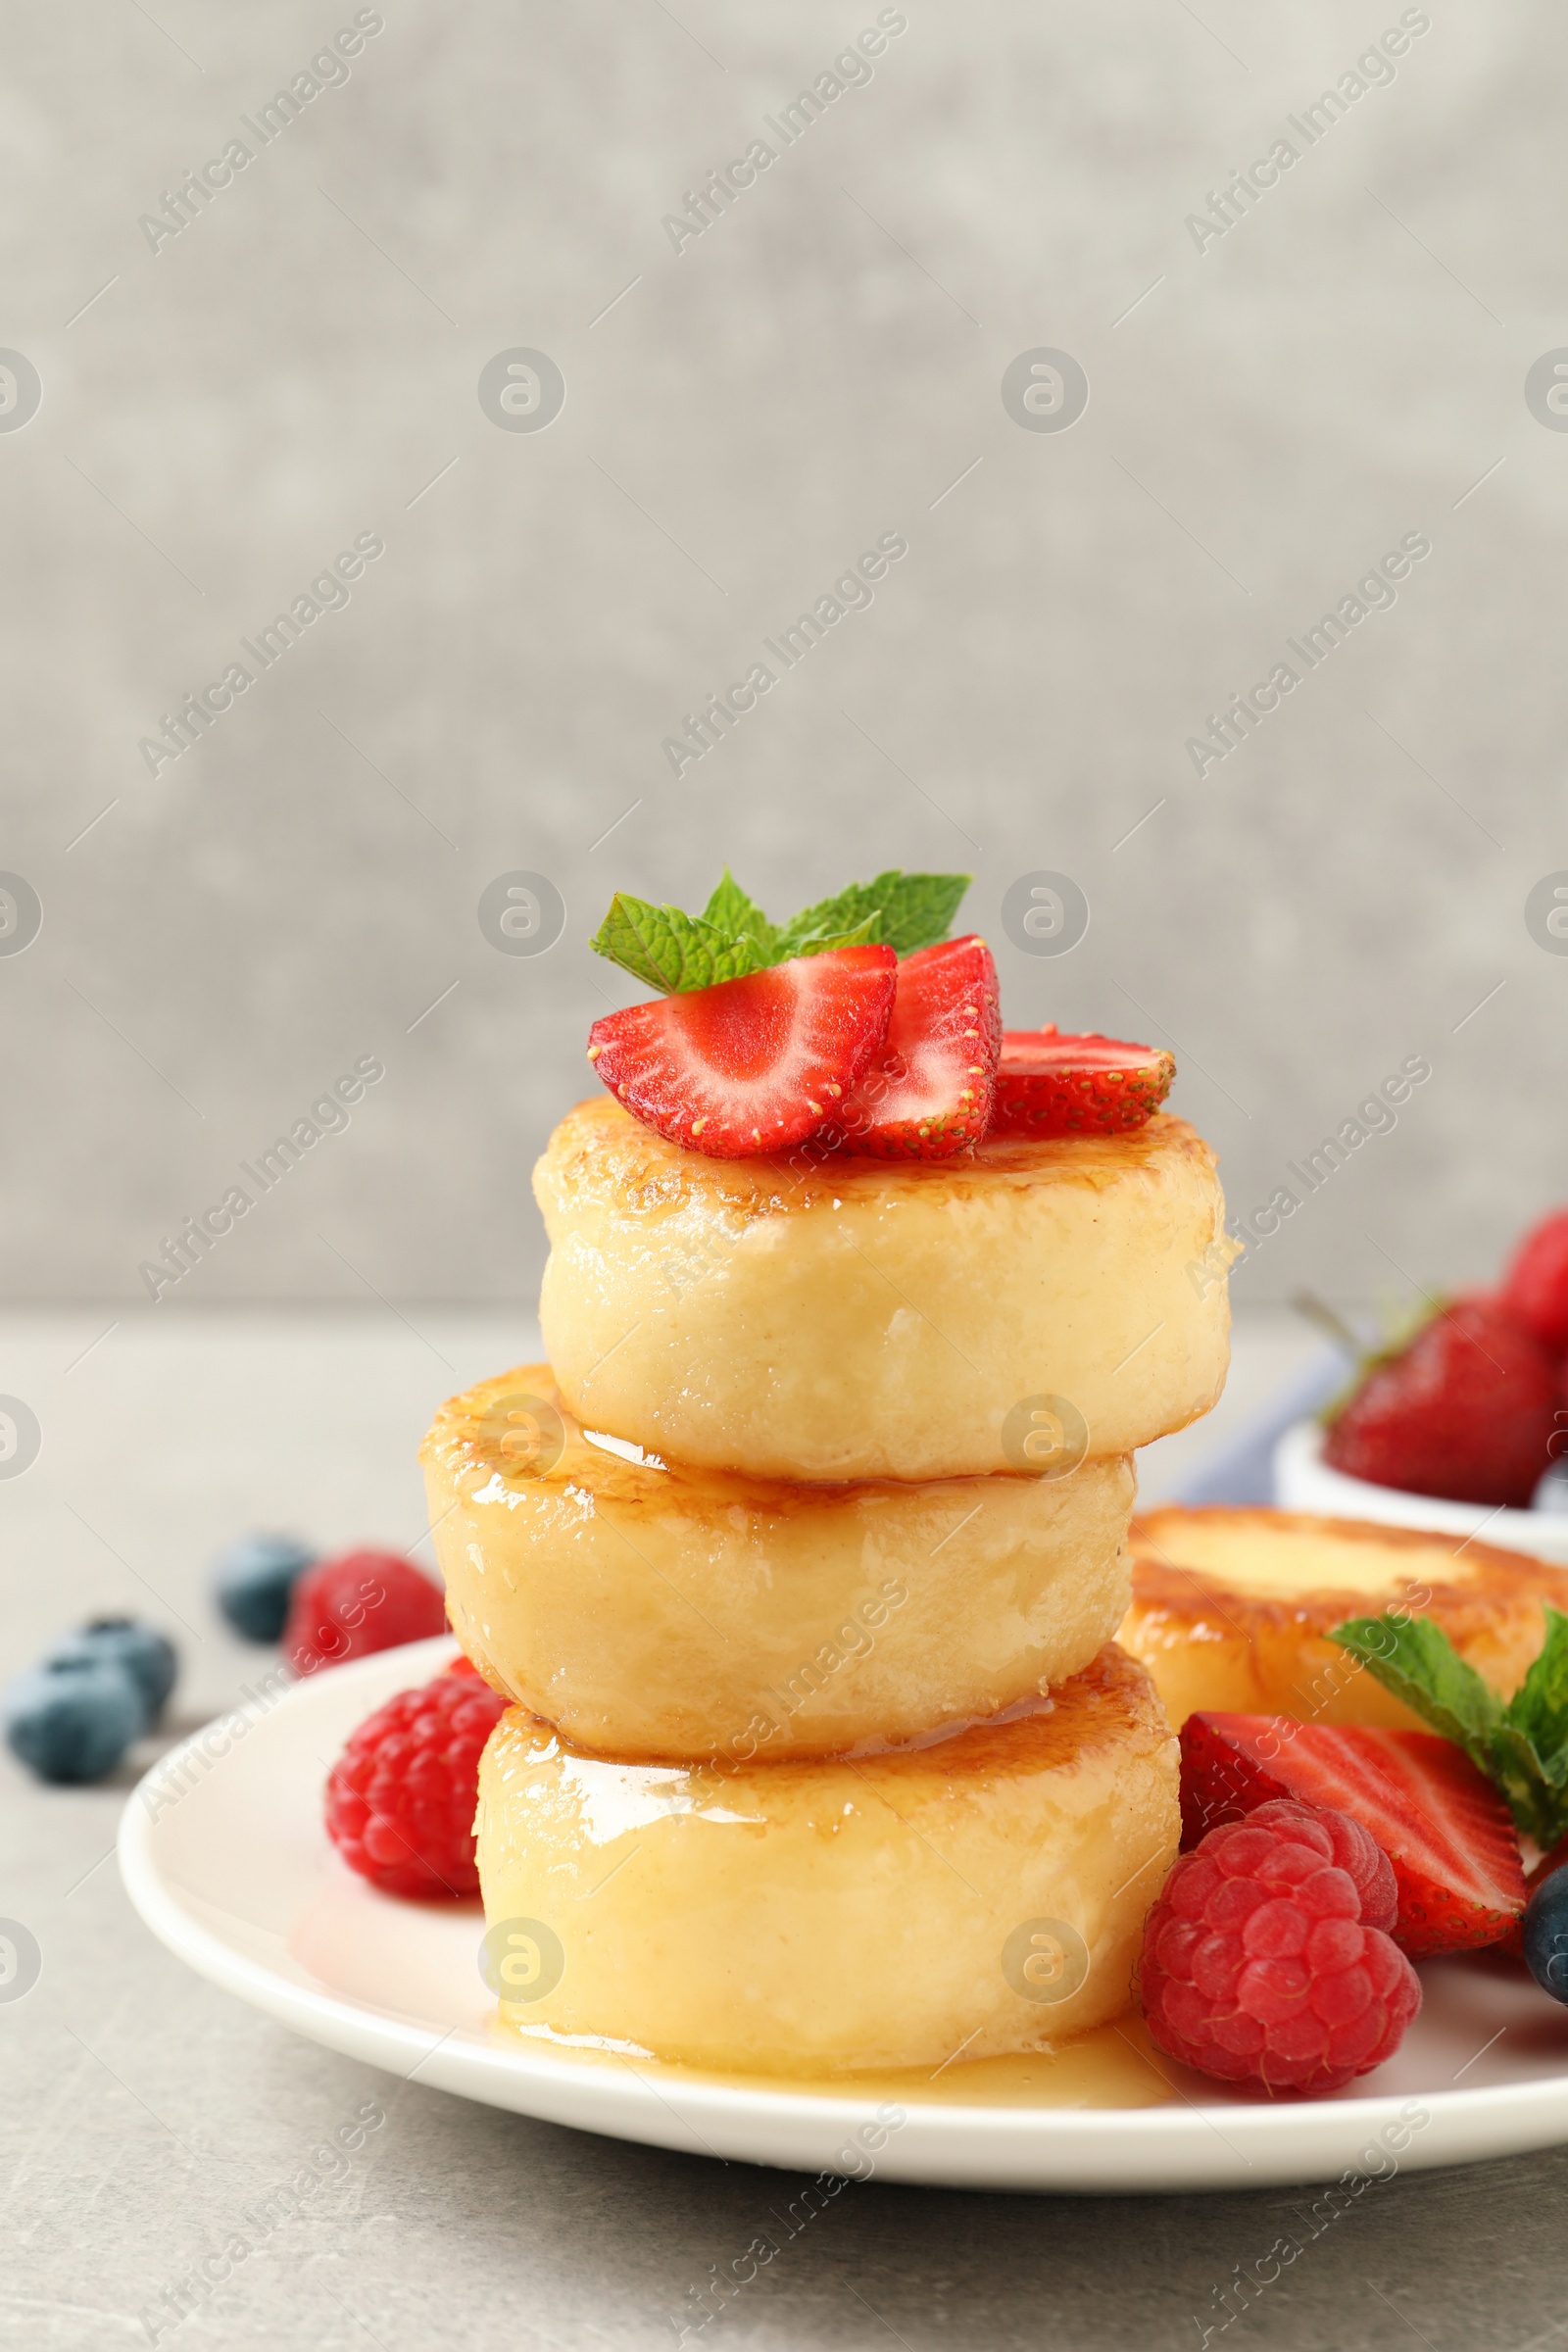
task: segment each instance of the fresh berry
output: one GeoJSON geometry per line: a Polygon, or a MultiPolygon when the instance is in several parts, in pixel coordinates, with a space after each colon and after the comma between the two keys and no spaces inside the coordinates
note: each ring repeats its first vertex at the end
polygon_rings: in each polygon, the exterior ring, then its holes
{"type": "Polygon", "coordinates": [[[1390,2057],[1421,2005],[1420,1980],[1388,1934],[1366,1914],[1361,1886],[1340,1861],[1341,1853],[1360,1852],[1353,1820],[1298,1804],[1268,1802],[1243,1823],[1218,1827],[1178,1860],[1147,1923],[1140,1974],[1140,1993],[1152,2037],[1166,2053],[1213,2077],[1277,2092],[1318,2096],[1338,2089],[1390,2057]]]}
{"type": "Polygon", "coordinates": [[[1436,1313],[1398,1353],[1374,1363],[1367,1376],[1330,1424],[1322,1450],[1325,1462],[1349,1476],[1407,1492],[1482,1504],[1526,1507],[1546,1466],[1559,1398],[1556,1367],[1540,1341],[1495,1299],[1476,1296],[1456,1299],[1436,1313]]]}
{"type": "Polygon", "coordinates": [[[1392,1863],[1397,1889],[1396,1939],[1412,1958],[1504,1941],[1525,1903],[1525,1885],[1517,1833],[1503,1800],[1457,1746],[1435,1734],[1369,1727],[1333,1727],[1260,1715],[1193,1713],[1181,1730],[1184,1844],[1194,1845],[1212,1825],[1247,1819],[1262,1802],[1283,1797],[1345,1811],[1368,1831],[1392,1863]]]}
{"type": "Polygon", "coordinates": [[[1052,1023],[1040,1032],[1008,1031],[1004,1036],[990,1133],[994,1136],[1034,1140],[1077,1134],[1113,1134],[1142,1126],[1164,1102],[1176,1073],[1170,1053],[1095,1034],[1061,1035],[1052,1023]]]}
{"type": "Polygon", "coordinates": [[[398,1693],[360,1726],[329,1772],[324,1815],[328,1832],[348,1865],[387,1893],[416,1898],[465,1900],[479,1889],[473,1831],[480,1755],[493,1727],[510,1704],[458,1663],[419,1689],[398,1693]]]}
{"type": "Polygon", "coordinates": [[[786,1150],[815,1132],[833,1115],[883,1041],[893,1005],[897,958],[892,948],[866,944],[792,959],[716,985],[641,1004],[596,1020],[590,1034],[589,1056],[605,1084],[625,1108],[669,1140],[715,1158],[737,1157],[786,1150]]]}
{"type": "Polygon", "coordinates": [[[6,1740],[13,1752],[43,1782],[64,1785],[94,1784],[112,1772],[144,1728],[146,1717],[142,1692],[122,1663],[111,1658],[83,1654],[54,1659],[18,1677],[0,1696],[6,1740]]]}
{"type": "Polygon", "coordinates": [[[896,997],[884,1043],[821,1139],[846,1152],[886,1159],[939,1160],[978,1143],[987,1130],[1001,1042],[1000,991],[993,956],[982,939],[969,935],[919,950],[898,965],[896,997]]]}
{"type": "Polygon", "coordinates": [[[1568,1210],[1557,1211],[1541,1220],[1519,1243],[1510,1261],[1499,1293],[1502,1302],[1555,1357],[1568,1351],[1568,1210]]]}
{"type": "Polygon", "coordinates": [[[126,1616],[96,1618],[79,1631],[63,1639],[45,1654],[44,1667],[81,1662],[106,1663],[119,1667],[129,1679],[141,1701],[143,1731],[156,1723],[173,1688],[177,1670],[177,1654],[172,1642],[154,1629],[126,1616]]]}
{"type": "Polygon", "coordinates": [[[444,1593],[405,1557],[380,1550],[361,1549],[318,1563],[298,1578],[293,1590],[283,1641],[286,1659],[299,1675],[436,1635],[446,1630],[444,1593]]]}
{"type": "Polygon", "coordinates": [[[213,1563],[211,1578],[218,1605],[226,1622],[242,1639],[259,1643],[276,1642],[282,1635],[294,1584],[318,1556],[294,1538],[252,1532],[227,1546],[213,1563]]]}
{"type": "Polygon", "coordinates": [[[1557,1867],[1536,1881],[1522,1922],[1521,1936],[1523,1955],[1537,1983],[1557,2001],[1568,2003],[1568,1868],[1557,1867]]]}

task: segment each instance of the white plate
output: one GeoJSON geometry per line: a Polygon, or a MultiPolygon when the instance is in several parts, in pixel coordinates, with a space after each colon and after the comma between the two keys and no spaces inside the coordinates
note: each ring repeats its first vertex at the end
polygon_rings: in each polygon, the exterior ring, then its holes
{"type": "Polygon", "coordinates": [[[335,1669],[212,1726],[165,1758],[132,1794],[122,1823],[119,1859],[130,1897],[151,1930],[198,1972],[312,2039],[405,2077],[496,2106],[630,2140],[783,2168],[968,2187],[1083,2192],[1250,2187],[1511,2154],[1568,2140],[1568,2015],[1517,1974],[1479,1962],[1428,1965],[1424,2013],[1396,2058],[1342,2098],[1306,2103],[1244,2101],[1164,2061],[1161,2074],[1112,2028],[1052,2061],[949,2066],[932,2082],[901,2075],[818,2085],[704,2076],[639,2059],[533,2048],[500,2027],[475,1963],[483,1922],[478,1907],[410,1905],[379,1895],[341,1865],[321,1827],[321,1787],[331,1759],[353,1727],[389,1694],[424,1680],[455,1652],[445,1637],[335,1669]]]}
{"type": "Polygon", "coordinates": [[[1323,1462],[1323,1429],[1314,1420],[1298,1422],[1280,1438],[1273,1456],[1275,1500],[1281,1508],[1446,1533],[1531,1555],[1557,1564],[1568,1564],[1568,1515],[1458,1502],[1385,1487],[1350,1477],[1323,1462]]]}

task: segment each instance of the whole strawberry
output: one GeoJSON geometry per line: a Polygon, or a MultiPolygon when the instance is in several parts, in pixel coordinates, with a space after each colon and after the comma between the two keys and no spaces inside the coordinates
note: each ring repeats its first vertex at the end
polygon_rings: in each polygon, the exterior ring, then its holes
{"type": "Polygon", "coordinates": [[[286,1661],[301,1675],[445,1632],[446,1624],[444,1593],[406,1557],[377,1549],[361,1549],[314,1564],[293,1585],[282,1645],[286,1661]]]}
{"type": "Polygon", "coordinates": [[[1322,1458],[1345,1474],[1394,1489],[1478,1504],[1526,1507],[1545,1467],[1559,1395],[1553,1358],[1498,1298],[1476,1295],[1456,1299],[1434,1315],[1399,1353],[1376,1363],[1328,1428],[1322,1458]]]}
{"type": "Polygon", "coordinates": [[[1139,1985],[1151,2036],[1166,2053],[1211,2076],[1277,2094],[1321,2095],[1338,2089],[1391,2057],[1421,2003],[1420,1980],[1385,1930],[1393,1923],[1392,1877],[1370,1835],[1344,1813],[1276,1799],[1257,1808],[1246,1822],[1216,1828],[1177,1862],[1147,1923],[1139,1985]]]}
{"type": "Polygon", "coordinates": [[[510,1703],[460,1663],[421,1688],[398,1693],[358,1728],[332,1768],[326,1789],[325,1820],[329,1835],[348,1865],[388,1894],[434,1900],[472,1898],[479,1890],[472,1827],[477,1801],[478,1763],[491,1731],[510,1703]]]}
{"type": "Polygon", "coordinates": [[[1540,1221],[1520,1242],[1507,1268],[1500,1295],[1505,1304],[1547,1349],[1559,1357],[1568,1349],[1568,1210],[1559,1210],[1540,1221]]]}

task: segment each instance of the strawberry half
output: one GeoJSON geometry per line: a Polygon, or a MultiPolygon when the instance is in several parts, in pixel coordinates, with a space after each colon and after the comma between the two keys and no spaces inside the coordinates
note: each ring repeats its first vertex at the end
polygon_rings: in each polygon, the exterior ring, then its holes
{"type": "Polygon", "coordinates": [[[669,1140],[720,1159],[785,1150],[814,1133],[847,1095],[885,1038],[894,1002],[897,958],[890,946],[860,945],[789,960],[708,988],[666,996],[601,1018],[592,1025],[588,1054],[600,1077],[625,1108],[669,1140]]]}
{"type": "Polygon", "coordinates": [[[1022,1139],[1123,1132],[1143,1125],[1164,1101],[1175,1076],[1175,1058],[1163,1051],[1096,1034],[1062,1035],[1053,1024],[1038,1032],[1007,1031],[1004,1037],[990,1134],[1022,1139]]]}
{"type": "Polygon", "coordinates": [[[1195,1712],[1181,1730],[1184,1845],[1191,1845],[1216,1824],[1245,1818],[1266,1801],[1283,1796],[1347,1812],[1372,1834],[1393,1864],[1399,1898],[1395,1939],[1411,1958],[1494,1944],[1508,1939],[1525,1903],[1526,1889],[1518,1838],[1505,1803],[1456,1745],[1435,1734],[1365,1727],[1327,1727],[1281,1717],[1195,1712]]]}
{"type": "Polygon", "coordinates": [[[986,1133],[1002,1038],[999,984],[992,955],[981,938],[970,935],[916,951],[897,965],[897,991],[885,1041],[821,1141],[845,1152],[888,1159],[941,1159],[976,1144],[986,1133]]]}

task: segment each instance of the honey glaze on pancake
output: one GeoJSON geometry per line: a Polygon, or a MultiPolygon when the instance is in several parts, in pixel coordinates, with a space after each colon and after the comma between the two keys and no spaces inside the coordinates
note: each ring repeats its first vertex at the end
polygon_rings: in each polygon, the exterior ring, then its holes
{"type": "MultiPolygon", "coordinates": [[[[1151,1745],[1161,1744],[1166,1735],[1150,1725],[1146,1671],[1113,1643],[1107,1643],[1091,1663],[1053,1693],[1041,1693],[988,1718],[896,1742],[869,1742],[843,1753],[869,1762],[875,1779],[886,1778],[892,1790],[903,1769],[929,1779],[937,1774],[950,1785],[1053,1771],[1120,1744],[1130,1734],[1141,1733],[1151,1745]]],[[[696,1760],[674,1755],[628,1760],[601,1754],[564,1739],[555,1727],[523,1707],[514,1706],[504,1722],[526,1738],[526,1747],[514,1761],[525,1771],[538,1762],[579,1758],[607,1773],[651,1776],[626,1787],[675,1793],[677,1781],[697,1790],[765,1774],[770,1787],[784,1788],[790,1775],[798,1787],[809,1788],[816,1766],[835,1757],[756,1756],[743,1761],[709,1756],[696,1760]]],[[[697,1795],[679,1810],[702,1810],[702,1796],[697,1795]]]]}
{"type": "Polygon", "coordinates": [[[697,1200],[728,1211],[739,1221],[858,1202],[891,1205],[916,1193],[923,1202],[970,1199],[995,1188],[1069,1183],[1101,1189],[1152,1169],[1174,1152],[1211,1173],[1216,1163],[1211,1149],[1187,1122],[1162,1111],[1136,1129],[1109,1136],[1079,1135],[1053,1139],[996,1139],[942,1161],[888,1163],[853,1155],[813,1153],[806,1147],[789,1155],[762,1154],[743,1159],[711,1159],[659,1135],[606,1096],[582,1101],[560,1122],[541,1164],[550,1188],[563,1201],[590,1200],[625,1213],[666,1208],[697,1200]]]}

